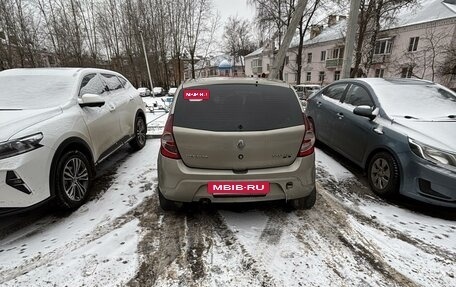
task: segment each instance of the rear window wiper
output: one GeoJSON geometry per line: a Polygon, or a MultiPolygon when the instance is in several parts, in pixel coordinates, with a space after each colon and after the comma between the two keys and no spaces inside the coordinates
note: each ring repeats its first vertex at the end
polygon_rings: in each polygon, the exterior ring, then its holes
{"type": "Polygon", "coordinates": [[[23,109],[15,108],[0,108],[0,111],[16,111],[21,110],[23,109]]]}

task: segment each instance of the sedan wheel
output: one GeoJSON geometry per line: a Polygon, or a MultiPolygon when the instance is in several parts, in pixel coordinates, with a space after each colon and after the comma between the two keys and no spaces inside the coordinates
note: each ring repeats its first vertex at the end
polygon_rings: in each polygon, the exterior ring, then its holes
{"type": "Polygon", "coordinates": [[[87,197],[92,178],[92,172],[90,164],[86,156],[82,153],[76,150],[68,151],[63,154],[58,161],[54,181],[54,185],[56,193],[56,199],[59,206],[65,209],[74,209],[82,205],[87,197]]]}
{"type": "Polygon", "coordinates": [[[377,194],[381,196],[386,197],[396,194],[399,188],[399,168],[397,162],[394,157],[390,154],[386,152],[381,152],[374,155],[369,164],[368,177],[369,183],[373,191],[377,194]]]}

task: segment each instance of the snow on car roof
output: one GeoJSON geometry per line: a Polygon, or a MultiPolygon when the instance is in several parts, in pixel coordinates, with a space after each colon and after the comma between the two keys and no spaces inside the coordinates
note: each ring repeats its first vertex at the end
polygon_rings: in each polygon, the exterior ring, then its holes
{"type": "Polygon", "coordinates": [[[75,76],[79,74],[84,72],[88,72],[111,73],[118,74],[117,72],[103,69],[91,68],[18,68],[14,69],[8,69],[0,72],[0,75],[9,75],[7,76],[16,75],[35,75],[37,74],[42,75],[46,75],[75,76]]]}

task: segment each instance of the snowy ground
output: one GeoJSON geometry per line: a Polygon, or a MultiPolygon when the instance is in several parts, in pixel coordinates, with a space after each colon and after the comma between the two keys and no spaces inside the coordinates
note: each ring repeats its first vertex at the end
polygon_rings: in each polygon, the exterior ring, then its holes
{"type": "Polygon", "coordinates": [[[242,205],[190,206],[185,212],[165,213],[159,207],[156,192],[156,159],[160,142],[153,136],[163,129],[166,113],[148,114],[150,137],[145,148],[135,154],[124,148],[101,166],[101,174],[95,183],[90,201],[72,214],[63,214],[50,210],[49,206],[20,215],[0,218],[0,286],[283,286],[456,286],[456,214],[454,210],[436,210],[432,207],[410,204],[404,199],[387,203],[372,194],[359,171],[325,149],[317,149],[318,181],[317,205],[310,211],[287,211],[280,202],[242,205]],[[339,164],[334,157],[345,165],[339,164]]]}

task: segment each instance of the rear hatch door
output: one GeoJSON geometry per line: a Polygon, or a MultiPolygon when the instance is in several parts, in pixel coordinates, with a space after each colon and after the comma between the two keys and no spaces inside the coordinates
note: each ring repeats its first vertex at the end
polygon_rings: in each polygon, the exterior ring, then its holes
{"type": "Polygon", "coordinates": [[[294,91],[290,88],[281,86],[248,84],[220,84],[194,87],[189,89],[205,90],[209,92],[209,99],[200,101],[193,101],[184,99],[183,94],[186,89],[182,89],[178,97],[174,112],[174,125],[173,129],[175,140],[183,161],[187,166],[196,168],[244,170],[285,166],[293,163],[299,151],[305,131],[304,121],[301,107],[294,91]]]}

